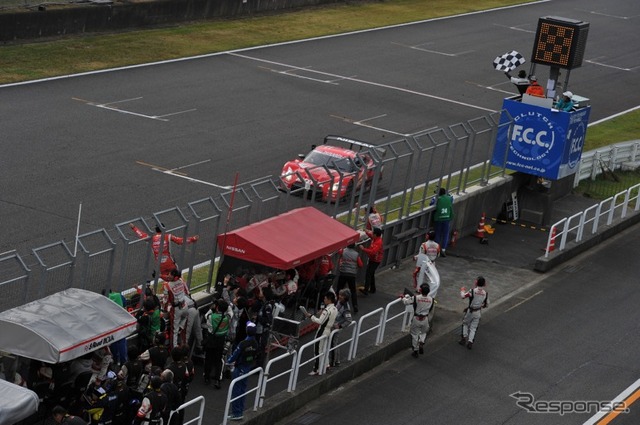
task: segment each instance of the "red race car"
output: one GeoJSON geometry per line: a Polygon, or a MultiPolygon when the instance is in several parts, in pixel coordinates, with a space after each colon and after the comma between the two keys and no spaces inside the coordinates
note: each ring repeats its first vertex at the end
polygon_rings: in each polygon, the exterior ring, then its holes
{"type": "Polygon", "coordinates": [[[305,156],[300,154],[298,159],[288,162],[283,166],[280,178],[283,189],[299,192],[303,188],[326,201],[337,202],[350,196],[355,188],[359,190],[362,184],[369,190],[376,174],[376,169],[380,163],[378,178],[382,178],[382,168],[381,161],[386,150],[367,143],[339,136],[327,136],[324,140],[324,144],[319,146],[312,146],[312,150],[305,156]],[[348,147],[335,146],[341,143],[348,147]],[[376,155],[375,161],[372,155],[376,155]]]}

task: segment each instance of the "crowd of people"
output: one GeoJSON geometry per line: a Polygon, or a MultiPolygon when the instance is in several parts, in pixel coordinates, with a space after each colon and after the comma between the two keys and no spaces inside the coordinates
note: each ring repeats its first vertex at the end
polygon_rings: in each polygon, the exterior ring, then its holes
{"type": "MultiPolygon", "coordinates": [[[[177,267],[163,273],[163,292],[157,296],[150,284],[137,287],[133,298],[140,301],[140,309],[133,313],[138,321],[138,333],[134,340],[123,340],[66,363],[53,365],[31,360],[23,383],[37,392],[46,403],[51,423],[122,425],[180,425],[184,418],[178,408],[186,399],[191,384],[197,375],[193,355],[203,358],[202,377],[204,384],[221,390],[223,380],[245,375],[258,366],[265,366],[270,347],[270,331],[276,316],[290,314],[292,318],[303,300],[316,314],[303,310],[305,317],[317,325],[316,338],[330,336],[333,330],[348,328],[358,311],[356,277],[367,262],[363,291],[365,295],[376,293],[375,272],[382,259],[382,230],[375,209],[370,209],[364,233],[371,239],[367,246],[353,244],[294,269],[274,271],[264,267],[237,269],[235,275],[228,274],[214,287],[213,300],[208,308],[199,310],[177,267]],[[305,293],[314,297],[303,298],[305,293]]],[[[416,256],[417,266],[413,277],[415,292],[406,294],[402,300],[408,306],[413,306],[413,318],[411,324],[412,354],[417,357],[422,354],[430,326],[428,317],[433,307],[436,287],[421,275],[423,261],[433,262],[445,253],[436,239],[443,228],[436,223],[436,231],[430,231],[416,256]]],[[[461,297],[471,300],[465,316],[461,342],[471,349],[479,321],[480,311],[488,302],[483,279],[479,277],[473,290],[461,289],[461,297]]],[[[340,366],[339,332],[315,345],[316,356],[331,347],[328,368],[340,366]]],[[[230,420],[243,419],[244,397],[238,397],[246,391],[246,379],[235,385],[230,420]]],[[[447,219],[452,217],[452,197],[440,190],[433,201],[441,213],[448,212],[447,219]]],[[[124,308],[132,302],[120,293],[110,291],[106,296],[124,308]]],[[[320,361],[317,356],[311,376],[320,374],[320,361]]],[[[440,235],[446,247],[446,236],[440,235]]]]}

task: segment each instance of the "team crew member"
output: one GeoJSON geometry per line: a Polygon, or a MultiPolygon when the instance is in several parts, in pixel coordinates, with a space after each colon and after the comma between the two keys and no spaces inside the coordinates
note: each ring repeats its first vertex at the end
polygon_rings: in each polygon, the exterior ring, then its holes
{"type": "Polygon", "coordinates": [[[429,285],[425,283],[421,285],[419,293],[412,296],[407,293],[403,298],[404,305],[413,305],[414,315],[410,327],[410,332],[412,340],[412,355],[417,358],[419,354],[424,354],[424,346],[429,328],[429,324],[428,315],[433,306],[433,299],[428,295],[430,290],[429,285]]]}
{"type": "MultiPolygon", "coordinates": [[[[324,308],[319,312],[319,316],[312,315],[306,311],[306,317],[311,319],[315,323],[319,325],[315,337],[328,336],[330,335],[336,319],[338,311],[335,305],[335,294],[332,292],[327,292],[324,297],[324,308]]],[[[316,356],[325,351],[328,346],[328,338],[316,343],[314,347],[316,356]]],[[[319,357],[316,357],[313,370],[309,375],[319,375],[319,357]]]]}
{"type": "MultiPolygon", "coordinates": [[[[431,261],[435,261],[439,256],[441,251],[441,247],[436,241],[436,232],[432,230],[427,233],[427,240],[420,245],[418,256],[421,255],[426,255],[431,261]]],[[[418,260],[417,255],[413,260],[418,260]]]]}
{"type": "Polygon", "coordinates": [[[367,214],[366,220],[365,229],[371,231],[375,228],[382,228],[382,217],[378,212],[375,206],[371,206],[368,211],[368,216],[367,214]]]}
{"type": "MultiPolygon", "coordinates": [[[[178,338],[181,330],[186,328],[187,322],[189,318],[189,309],[195,305],[189,294],[189,290],[186,284],[181,278],[179,270],[173,269],[170,273],[169,281],[164,283],[165,289],[169,295],[169,307],[173,308],[171,316],[172,329],[172,348],[179,345],[178,338]]],[[[186,343],[183,339],[182,344],[186,343]]]]}
{"type": "Polygon", "coordinates": [[[162,416],[167,406],[167,396],[161,392],[161,387],[163,382],[160,376],[152,376],[150,382],[151,390],[145,395],[132,425],[162,425],[162,416]]]}
{"type": "MultiPolygon", "coordinates": [[[[233,379],[246,374],[250,372],[255,365],[258,354],[259,344],[255,338],[256,332],[256,327],[255,323],[249,321],[246,325],[246,333],[247,337],[241,341],[226,362],[235,366],[232,376],[233,379]]],[[[231,409],[231,414],[229,419],[234,421],[243,419],[245,396],[244,396],[232,402],[231,409]]],[[[246,392],[247,384],[247,379],[242,379],[234,385],[231,398],[235,398],[246,392]]]]}
{"type": "Polygon", "coordinates": [[[464,287],[461,288],[460,293],[462,299],[469,298],[469,305],[465,310],[465,314],[463,318],[462,331],[462,335],[459,343],[462,345],[466,345],[468,349],[472,349],[473,344],[480,320],[481,316],[481,309],[488,307],[489,302],[488,297],[488,293],[485,289],[486,280],[480,275],[476,280],[473,288],[468,290],[464,287]]]}
{"type": "Polygon", "coordinates": [[[372,294],[376,292],[375,277],[375,272],[382,261],[384,253],[383,249],[382,230],[379,228],[374,228],[373,231],[366,231],[367,236],[371,237],[371,244],[368,248],[361,245],[357,247],[368,256],[368,262],[366,270],[364,288],[361,292],[366,296],[370,292],[372,294]]]}
{"type": "Polygon", "coordinates": [[[358,252],[355,248],[355,244],[351,244],[345,248],[338,251],[339,258],[338,262],[339,278],[338,276],[337,288],[339,292],[347,286],[350,292],[352,298],[353,312],[358,313],[358,306],[356,290],[356,277],[359,269],[365,266],[358,252]]]}
{"type": "MultiPolygon", "coordinates": [[[[151,237],[152,245],[152,250],[157,262],[160,255],[160,277],[166,281],[172,269],[179,269],[179,268],[172,256],[171,249],[171,242],[181,245],[184,243],[184,238],[179,237],[169,233],[165,233],[163,238],[161,226],[156,225],[155,229],[156,233],[151,237]]],[[[140,239],[145,239],[149,237],[149,235],[131,223],[130,227],[140,239]]],[[[195,243],[198,239],[198,235],[187,238],[187,243],[195,243]]]]}

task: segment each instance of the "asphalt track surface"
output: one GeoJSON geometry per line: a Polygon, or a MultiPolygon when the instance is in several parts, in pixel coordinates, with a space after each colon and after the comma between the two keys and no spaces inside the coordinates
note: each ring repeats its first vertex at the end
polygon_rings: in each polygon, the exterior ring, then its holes
{"type": "MultiPolygon", "coordinates": [[[[637,360],[640,338],[637,309],[640,294],[637,290],[637,265],[625,253],[637,253],[640,248],[640,229],[638,225],[533,281],[520,281],[523,290],[515,296],[505,298],[484,310],[473,349],[469,350],[457,344],[458,334],[454,332],[427,341],[424,356],[414,360],[409,349],[368,373],[320,397],[292,415],[279,421],[276,425],[347,424],[359,425],[450,424],[514,425],[553,424],[637,424],[640,420],[640,407],[637,402],[640,370],[637,360]],[[627,402],[629,410],[606,422],[606,415],[597,416],[596,403],[625,400],[630,395],[619,397],[629,387],[636,396],[627,402]],[[564,403],[564,412],[559,412],[560,401],[564,403]],[[578,412],[568,411],[572,405],[578,412]],[[589,409],[582,402],[591,402],[589,409]]],[[[439,269],[447,268],[450,258],[437,260],[439,269]]],[[[489,282],[489,296],[496,293],[496,279],[489,282]]],[[[504,273],[504,282],[514,277],[504,273]]],[[[456,285],[448,281],[445,286],[456,285]]]]}
{"type": "MultiPolygon", "coordinates": [[[[508,80],[491,66],[494,57],[515,48],[529,58],[539,16],[559,16],[591,22],[584,64],[571,72],[570,90],[592,100],[592,122],[637,106],[639,89],[640,3],[621,0],[603,1],[564,0],[545,2],[376,30],[129,68],[0,87],[2,126],[0,169],[0,252],[17,249],[19,253],[60,240],[74,240],[79,203],[83,205],[80,232],[85,233],[141,217],[230,190],[237,172],[241,183],[277,175],[283,163],[329,134],[340,134],[380,144],[435,127],[447,127],[500,110],[503,98],[516,92],[508,80]]],[[[541,79],[548,73],[548,68],[539,66],[536,72],[541,79]]]]}

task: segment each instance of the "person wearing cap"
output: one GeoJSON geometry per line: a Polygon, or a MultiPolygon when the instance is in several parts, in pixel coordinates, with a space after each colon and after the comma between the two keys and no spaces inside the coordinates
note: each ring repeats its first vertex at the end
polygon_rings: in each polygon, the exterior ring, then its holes
{"type": "MultiPolygon", "coordinates": [[[[239,343],[231,355],[227,358],[227,363],[234,365],[232,377],[234,379],[246,374],[250,372],[255,365],[257,360],[259,345],[255,337],[256,333],[256,324],[250,321],[246,322],[246,338],[239,343]]],[[[234,385],[232,393],[232,398],[240,397],[231,403],[231,414],[229,419],[234,421],[243,419],[245,396],[238,397],[246,392],[247,384],[247,379],[241,379],[234,385]]]]}
{"type": "Polygon", "coordinates": [[[532,82],[526,90],[526,94],[533,96],[540,97],[546,97],[545,94],[544,88],[538,84],[536,76],[532,75],[528,79],[532,82]]]}
{"type": "Polygon", "coordinates": [[[562,95],[562,97],[556,102],[555,107],[557,109],[563,111],[569,112],[573,109],[574,105],[574,103],[572,99],[573,97],[573,93],[569,91],[565,91],[562,95]]]}
{"type": "Polygon", "coordinates": [[[482,309],[488,307],[489,302],[488,293],[485,288],[486,282],[484,277],[480,276],[475,280],[473,288],[468,290],[463,286],[460,290],[460,295],[462,299],[469,299],[469,306],[463,310],[465,314],[463,318],[461,339],[459,340],[459,344],[467,347],[468,349],[472,349],[475,337],[480,321],[482,309]]]}

